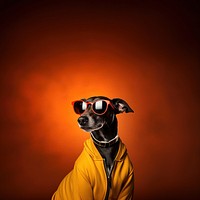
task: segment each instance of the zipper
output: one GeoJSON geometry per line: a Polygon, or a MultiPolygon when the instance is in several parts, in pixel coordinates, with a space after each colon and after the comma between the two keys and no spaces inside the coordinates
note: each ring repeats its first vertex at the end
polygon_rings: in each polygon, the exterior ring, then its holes
{"type": "Polygon", "coordinates": [[[113,164],[114,165],[112,165],[110,170],[108,171],[107,171],[105,159],[103,159],[104,165],[105,170],[107,179],[107,189],[106,193],[105,200],[108,200],[109,194],[111,187],[112,180],[111,179],[111,175],[114,167],[115,161],[114,159],[113,164]]]}

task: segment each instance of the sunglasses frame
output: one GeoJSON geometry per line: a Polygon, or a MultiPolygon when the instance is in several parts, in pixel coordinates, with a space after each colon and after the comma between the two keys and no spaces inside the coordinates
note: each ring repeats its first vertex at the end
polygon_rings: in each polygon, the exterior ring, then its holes
{"type": "MultiPolygon", "coordinates": [[[[82,102],[86,103],[86,108],[83,113],[79,113],[81,114],[74,112],[77,114],[81,115],[86,112],[87,109],[89,104],[91,105],[91,108],[92,112],[98,115],[102,115],[105,114],[108,109],[109,104],[111,106],[113,110],[115,109],[111,102],[109,101],[111,100],[99,100],[101,99],[97,100],[93,102],[86,102],[83,100],[76,100],[72,102],[73,107],[74,109],[74,104],[77,102],[82,102]],[[93,106],[94,102],[95,103],[99,101],[103,101],[106,102],[106,108],[104,112],[100,114],[94,111],[93,106]]],[[[75,109],[74,110],[75,112],[75,109]]]]}

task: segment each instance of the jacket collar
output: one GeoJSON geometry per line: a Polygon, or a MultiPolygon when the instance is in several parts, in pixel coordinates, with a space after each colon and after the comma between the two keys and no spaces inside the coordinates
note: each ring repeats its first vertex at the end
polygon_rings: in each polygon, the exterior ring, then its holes
{"type": "MultiPolygon", "coordinates": [[[[103,159],[99,152],[95,146],[92,138],[90,136],[90,139],[86,140],[84,144],[84,148],[88,154],[92,157],[92,159],[97,161],[98,160],[103,160],[103,159]]],[[[125,146],[122,142],[120,138],[119,139],[119,149],[115,159],[115,161],[122,161],[125,157],[127,153],[127,150],[125,146]]]]}

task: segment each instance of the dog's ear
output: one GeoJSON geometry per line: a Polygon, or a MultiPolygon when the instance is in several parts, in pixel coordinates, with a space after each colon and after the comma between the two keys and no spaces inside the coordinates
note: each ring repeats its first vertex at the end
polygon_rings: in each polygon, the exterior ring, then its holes
{"type": "Polygon", "coordinates": [[[119,98],[115,98],[111,100],[112,103],[115,108],[116,114],[122,113],[124,112],[128,113],[130,112],[134,112],[127,103],[123,100],[119,98]]]}

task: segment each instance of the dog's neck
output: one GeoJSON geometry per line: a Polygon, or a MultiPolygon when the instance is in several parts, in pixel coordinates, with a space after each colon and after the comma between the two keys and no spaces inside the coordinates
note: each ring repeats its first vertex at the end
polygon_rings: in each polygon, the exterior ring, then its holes
{"type": "Polygon", "coordinates": [[[108,141],[101,141],[95,138],[95,137],[92,132],[90,133],[94,143],[99,146],[102,147],[107,148],[105,147],[109,147],[116,143],[119,139],[118,135],[117,135],[112,139],[108,141]]]}
{"type": "MultiPolygon", "coordinates": [[[[97,149],[103,158],[105,159],[106,165],[107,170],[111,170],[110,169],[113,164],[115,158],[118,151],[119,145],[119,141],[117,140],[112,144],[108,146],[102,146],[97,144],[93,138],[93,140],[95,145],[97,149]]],[[[117,124],[117,118],[115,117],[114,121],[110,124],[105,124],[101,129],[93,131],[92,134],[95,138],[96,139],[100,141],[109,141],[116,137],[118,135],[117,124]]]]}

